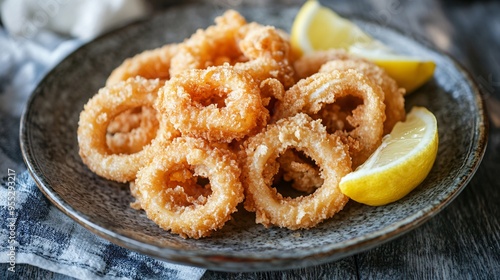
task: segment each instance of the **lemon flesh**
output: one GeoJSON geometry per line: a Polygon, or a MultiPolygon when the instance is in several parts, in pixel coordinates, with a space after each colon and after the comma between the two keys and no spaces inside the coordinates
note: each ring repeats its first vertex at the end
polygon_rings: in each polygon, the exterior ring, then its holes
{"type": "Polygon", "coordinates": [[[291,43],[293,51],[299,56],[321,50],[336,49],[345,49],[350,53],[370,60],[382,68],[402,87],[406,89],[406,93],[410,93],[421,86],[433,76],[435,65],[433,61],[398,55],[381,43],[364,32],[356,25],[352,22],[340,16],[330,9],[321,5],[318,1],[313,0],[309,0],[302,6],[294,20],[291,31],[291,43]]]}
{"type": "Polygon", "coordinates": [[[400,199],[409,193],[415,188],[426,178],[432,167],[436,158],[438,147],[438,138],[437,121],[433,114],[423,107],[414,107],[407,116],[406,121],[397,123],[391,133],[385,136],[380,146],[365,163],[352,172],[343,177],[339,185],[342,192],[355,201],[372,206],[385,205],[400,199]]]}
{"type": "Polygon", "coordinates": [[[358,42],[368,43],[374,40],[350,21],[341,17],[333,11],[323,6],[318,2],[313,0],[309,0],[302,6],[293,23],[291,31],[291,41],[292,47],[298,54],[311,53],[318,50],[325,50],[335,48],[342,48],[347,50],[351,45],[358,42]]]}
{"type": "Polygon", "coordinates": [[[389,76],[390,76],[397,81],[398,85],[406,89],[406,93],[412,92],[432,78],[436,65],[432,60],[425,60],[396,54],[379,42],[371,42],[373,43],[363,44],[359,43],[351,45],[349,49],[349,53],[362,57],[373,62],[385,70],[389,76]]]}

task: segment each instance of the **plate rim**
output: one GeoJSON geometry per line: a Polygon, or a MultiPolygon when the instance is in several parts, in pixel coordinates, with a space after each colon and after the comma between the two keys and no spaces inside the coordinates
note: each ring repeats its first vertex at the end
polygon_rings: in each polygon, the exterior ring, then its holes
{"type": "MultiPolygon", "coordinates": [[[[432,44],[423,38],[417,38],[413,35],[408,35],[396,27],[385,25],[380,25],[375,21],[355,15],[347,18],[362,21],[388,29],[421,45],[429,50],[444,56],[452,62],[457,70],[465,76],[479,111],[474,123],[475,131],[463,166],[471,168],[466,173],[453,181],[456,186],[448,196],[439,201],[435,201],[416,213],[406,217],[401,221],[365,235],[342,242],[343,246],[325,251],[313,252],[301,258],[271,256],[270,258],[251,257],[243,252],[218,252],[197,250],[189,251],[167,247],[162,247],[140,241],[114,232],[96,224],[86,218],[78,211],[65,202],[49,184],[46,185],[42,177],[37,172],[40,166],[36,164],[35,153],[29,148],[31,140],[27,122],[30,112],[30,108],[43,85],[61,63],[71,59],[79,53],[82,49],[90,47],[98,41],[105,40],[126,29],[144,24],[150,20],[140,20],[104,34],[90,41],[83,44],[62,60],[43,77],[31,93],[21,115],[19,137],[22,156],[29,172],[41,192],[61,211],[86,229],[116,245],[159,259],[174,263],[196,266],[214,270],[239,272],[246,271],[264,271],[288,269],[320,264],[337,260],[379,246],[396,238],[418,227],[445,208],[460,194],[470,181],[479,167],[486,151],[489,132],[489,122],[485,104],[485,100],[480,88],[470,72],[446,51],[439,50],[432,44]],[[192,257],[197,257],[195,262],[192,257]],[[471,148],[478,146],[476,150],[471,148]]],[[[163,16],[163,12],[154,16],[163,16]]]]}

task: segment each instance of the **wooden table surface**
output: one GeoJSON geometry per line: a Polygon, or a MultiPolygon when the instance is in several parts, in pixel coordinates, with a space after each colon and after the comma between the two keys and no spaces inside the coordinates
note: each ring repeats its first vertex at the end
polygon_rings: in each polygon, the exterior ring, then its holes
{"type": "MultiPolygon", "coordinates": [[[[397,239],[365,252],[328,264],[296,270],[253,273],[227,273],[207,271],[202,279],[381,279],[491,279],[500,278],[500,180],[495,173],[500,171],[500,1],[475,1],[427,0],[421,1],[395,0],[387,1],[365,0],[363,1],[344,1],[324,2],[341,13],[346,14],[362,15],[389,26],[394,26],[405,31],[425,38],[454,57],[468,69],[479,84],[486,102],[490,120],[489,142],[484,158],[477,172],[463,192],[446,208],[423,225],[397,239]]],[[[16,276],[20,279],[69,279],[71,278],[27,265],[18,264],[16,276]]],[[[5,279],[7,264],[1,264],[0,279],[5,279]]],[[[284,2],[300,5],[302,1],[289,0],[284,2]]],[[[216,2],[233,2],[228,0],[220,0],[216,2]]]]}

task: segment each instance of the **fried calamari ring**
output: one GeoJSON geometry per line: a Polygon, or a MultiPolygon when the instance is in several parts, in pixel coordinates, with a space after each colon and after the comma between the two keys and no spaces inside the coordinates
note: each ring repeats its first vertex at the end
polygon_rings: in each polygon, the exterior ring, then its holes
{"type": "Polygon", "coordinates": [[[341,178],[351,171],[351,163],[347,147],[342,142],[338,136],[328,134],[319,120],[314,121],[305,114],[298,114],[293,117],[281,120],[274,124],[269,125],[265,131],[249,138],[245,145],[247,155],[242,170],[242,178],[246,193],[245,209],[256,212],[256,222],[266,226],[275,225],[292,229],[309,228],[332,216],[343,208],[349,199],[340,192],[338,185],[341,178]],[[288,149],[292,147],[303,152],[312,158],[320,168],[321,176],[324,180],[323,185],[310,195],[294,198],[284,197],[274,188],[270,186],[271,178],[276,172],[276,159],[288,149]]]}
{"type": "Polygon", "coordinates": [[[143,106],[128,110],[118,115],[108,126],[107,130],[106,143],[112,154],[130,154],[138,152],[146,145],[150,143],[156,136],[159,124],[157,112],[153,107],[143,106]]]}
{"type": "Polygon", "coordinates": [[[319,72],[330,72],[336,70],[344,70],[353,69],[361,73],[381,87],[384,94],[384,99],[386,120],[384,122],[384,135],[390,133],[395,124],[400,121],[404,121],[406,114],[404,106],[404,94],[405,90],[397,85],[396,81],[389,76],[383,69],[371,62],[364,60],[354,60],[349,59],[345,60],[332,60],[322,65],[319,72]]]}
{"type": "Polygon", "coordinates": [[[274,105],[277,100],[283,100],[285,92],[284,86],[279,80],[272,78],[268,78],[260,83],[260,88],[261,98],[264,106],[270,111],[273,109],[274,105]]]}
{"type": "MultiPolygon", "coordinates": [[[[141,107],[128,110],[118,115],[115,119],[111,121],[108,127],[108,132],[107,143],[112,153],[124,153],[128,154],[138,152],[155,137],[158,126],[158,122],[155,110],[149,107],[141,107]]],[[[138,76],[148,79],[155,79],[168,80],[170,77],[170,66],[172,57],[177,53],[178,48],[178,44],[169,44],[157,49],[147,50],[131,58],[127,59],[111,73],[106,82],[107,86],[138,76]]]]}
{"type": "Polygon", "coordinates": [[[216,18],[215,24],[205,29],[199,29],[191,37],[184,41],[179,49],[178,54],[173,57],[170,72],[172,76],[179,74],[188,69],[204,69],[210,66],[219,65],[226,63],[234,64],[236,62],[242,60],[242,54],[235,41],[240,28],[246,24],[246,20],[237,12],[233,10],[228,10],[223,15],[216,18]]]}
{"type": "Polygon", "coordinates": [[[178,44],[169,44],[159,48],[145,51],[125,60],[122,64],[112,71],[106,82],[107,86],[126,80],[129,78],[139,76],[148,79],[155,79],[168,80],[170,77],[171,58],[178,52],[178,44]]]}
{"type": "Polygon", "coordinates": [[[260,129],[266,125],[269,114],[268,110],[263,106],[258,86],[250,76],[227,65],[210,67],[203,70],[196,69],[188,70],[181,75],[172,77],[159,92],[156,108],[167,117],[173,125],[177,129],[184,135],[204,138],[210,141],[217,141],[229,143],[233,140],[238,140],[260,129]]]}
{"type": "MultiPolygon", "coordinates": [[[[301,80],[286,92],[284,100],[276,103],[273,119],[277,120],[303,112],[315,118],[320,118],[330,133],[338,133],[344,136],[344,141],[349,144],[354,169],[363,163],[380,144],[383,133],[383,123],[385,119],[385,106],[383,102],[383,93],[381,88],[363,75],[354,70],[338,71],[318,73],[301,80]],[[346,116],[346,120],[351,127],[349,131],[345,130],[345,124],[343,131],[338,131],[337,120],[330,120],[322,114],[322,109],[348,97],[347,103],[351,102],[350,98],[361,100],[360,104],[353,102],[352,115],[346,116]]],[[[332,110],[327,110],[327,117],[332,110]]]]}
{"type": "Polygon", "coordinates": [[[185,237],[198,238],[208,236],[212,231],[220,229],[231,218],[231,214],[237,211],[237,206],[243,199],[243,189],[239,179],[240,175],[240,170],[233,154],[222,149],[214,148],[202,139],[180,137],[173,140],[171,144],[166,147],[164,151],[154,158],[153,162],[139,171],[136,182],[139,200],[148,217],[162,228],[185,237]],[[189,174],[209,179],[211,193],[201,195],[188,193],[193,182],[189,174]],[[186,178],[187,184],[182,185],[182,178],[186,178]]]}
{"type": "Polygon", "coordinates": [[[242,70],[248,73],[259,83],[268,78],[274,78],[279,80],[287,89],[295,83],[294,70],[292,65],[293,61],[290,42],[283,32],[271,26],[263,26],[256,23],[251,23],[244,26],[240,29],[240,39],[238,43],[240,49],[243,55],[249,61],[235,63],[234,66],[237,69],[242,70]]]}
{"type": "Polygon", "coordinates": [[[172,58],[171,76],[177,75],[188,69],[204,69],[208,67],[221,65],[228,63],[238,69],[246,72],[252,76],[258,84],[268,78],[277,78],[287,88],[294,84],[294,71],[292,65],[291,47],[289,41],[283,34],[284,33],[271,26],[263,26],[256,23],[247,24],[244,18],[237,11],[230,10],[220,17],[216,18],[216,25],[209,27],[205,30],[199,30],[182,44],[177,55],[172,58]]]}
{"type": "Polygon", "coordinates": [[[94,172],[102,177],[120,182],[127,182],[135,179],[136,174],[139,169],[149,162],[154,154],[154,142],[162,142],[173,137],[176,133],[170,125],[160,123],[160,128],[155,139],[149,144],[143,147],[141,151],[131,154],[113,154],[107,146],[106,141],[107,129],[110,122],[119,114],[129,109],[144,106],[152,106],[156,98],[161,85],[160,80],[149,80],[139,77],[137,77],[111,86],[100,89],[98,93],[88,101],[80,115],[78,133],[79,153],[84,163],[94,172]]]}
{"type": "MultiPolygon", "coordinates": [[[[201,204],[206,202],[206,198],[211,194],[211,188],[210,184],[200,185],[196,177],[191,171],[187,169],[182,170],[171,173],[169,180],[165,185],[166,189],[171,193],[176,195],[175,201],[176,205],[184,206],[188,206],[192,204],[201,204]]],[[[140,189],[134,182],[130,182],[129,186],[130,188],[130,192],[135,201],[130,203],[130,206],[134,209],[139,210],[143,209],[139,200],[140,194],[140,189]]]]}

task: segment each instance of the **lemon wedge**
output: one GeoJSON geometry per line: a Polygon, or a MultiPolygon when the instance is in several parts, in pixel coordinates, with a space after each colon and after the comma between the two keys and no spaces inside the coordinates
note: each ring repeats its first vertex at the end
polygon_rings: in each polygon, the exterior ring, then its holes
{"type": "Polygon", "coordinates": [[[435,65],[433,61],[410,57],[396,54],[387,47],[367,34],[352,22],[340,16],[330,9],[321,5],[317,0],[308,0],[301,8],[295,18],[292,26],[290,39],[293,51],[298,55],[308,54],[318,50],[339,49],[344,49],[353,54],[370,60],[384,69],[402,87],[406,89],[406,93],[412,92],[426,82],[433,76],[435,65]]]}
{"type": "Polygon", "coordinates": [[[350,46],[348,50],[351,54],[364,58],[373,62],[385,70],[388,75],[395,79],[398,85],[406,89],[406,93],[412,92],[432,78],[436,65],[432,60],[425,60],[397,54],[378,41],[374,41],[369,43],[357,43],[350,46]]]}
{"type": "Polygon", "coordinates": [[[355,201],[372,206],[385,205],[400,199],[409,193],[425,179],[430,171],[436,158],[438,147],[438,133],[436,117],[424,107],[414,107],[407,116],[406,121],[397,123],[390,134],[384,137],[381,145],[364,164],[342,178],[339,186],[342,192],[355,201]]]}
{"type": "Polygon", "coordinates": [[[323,6],[317,1],[313,0],[308,0],[301,8],[295,18],[292,26],[290,39],[293,50],[298,54],[311,53],[318,50],[325,50],[333,48],[339,48],[348,49],[352,44],[361,42],[366,44],[374,40],[357,26],[348,20],[341,17],[330,9],[323,6]]]}

